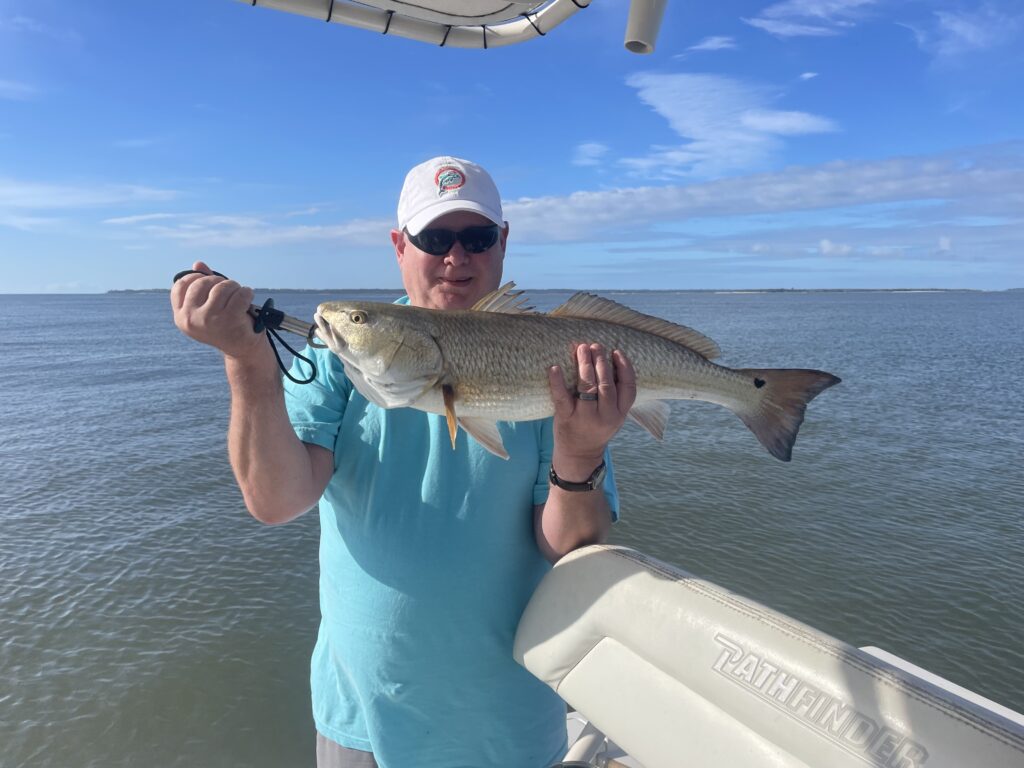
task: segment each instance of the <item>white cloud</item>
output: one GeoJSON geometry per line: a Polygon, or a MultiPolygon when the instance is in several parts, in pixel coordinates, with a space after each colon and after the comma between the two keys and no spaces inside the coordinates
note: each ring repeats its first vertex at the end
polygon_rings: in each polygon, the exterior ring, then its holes
{"type": "Polygon", "coordinates": [[[4,227],[25,232],[39,232],[48,230],[52,230],[61,224],[62,220],[48,217],[30,216],[7,213],[0,210],[0,228],[4,227]]]}
{"type": "Polygon", "coordinates": [[[809,80],[817,77],[819,73],[813,72],[805,72],[800,75],[800,80],[809,80]]]}
{"type": "MultiPolygon", "coordinates": [[[[836,162],[711,181],[580,191],[567,195],[505,200],[504,207],[515,234],[510,257],[548,245],[587,244],[586,252],[599,253],[602,248],[637,254],[627,262],[637,272],[637,259],[692,258],[701,255],[720,262],[741,254],[772,263],[812,259],[866,263],[869,259],[962,261],[969,253],[972,264],[1012,260],[1024,238],[1024,144],[1019,143],[945,154],[862,162],[836,162]]],[[[389,215],[297,226],[286,210],[268,215],[232,212],[174,213],[152,206],[151,211],[105,219],[104,236],[127,248],[155,246],[167,252],[176,245],[186,249],[223,249],[241,253],[258,248],[284,247],[296,253],[304,245],[388,248],[387,234],[394,222],[389,215]]],[[[27,208],[11,211],[4,203],[12,188],[0,182],[0,225],[34,231],[59,225],[66,233],[69,223],[46,218],[27,208]]],[[[89,196],[75,189],[60,193],[64,205],[115,197],[112,193],[89,196]]],[[[124,203],[139,209],[137,198],[124,203]]]]}
{"type": "Polygon", "coordinates": [[[925,26],[907,25],[914,33],[920,47],[940,60],[950,60],[975,52],[1002,46],[1015,38],[1024,24],[1024,14],[1008,15],[991,4],[986,4],[972,11],[935,11],[932,24],[925,26]]]}
{"type": "Polygon", "coordinates": [[[765,164],[781,146],[779,137],[838,130],[837,126],[828,119],[806,113],[772,110],[767,107],[776,94],[765,87],[718,75],[641,73],[628,78],[627,84],[637,89],[639,98],[668,121],[671,128],[688,142],[680,146],[655,146],[647,156],[623,159],[620,163],[637,175],[653,178],[677,178],[683,176],[713,176],[736,170],[756,168],[765,164]]]}
{"type": "Polygon", "coordinates": [[[7,18],[0,19],[0,29],[6,28],[19,33],[30,33],[40,35],[64,43],[77,43],[81,41],[81,35],[72,29],[59,27],[43,23],[33,18],[21,15],[17,15],[7,18]]]}
{"type": "Polygon", "coordinates": [[[800,135],[814,133],[832,132],[838,130],[838,126],[832,121],[826,118],[802,112],[761,110],[751,110],[741,115],[741,125],[756,131],[781,135],[800,135]]]}
{"type": "MultiPolygon", "coordinates": [[[[850,259],[915,252],[952,254],[954,238],[962,252],[976,254],[1018,252],[1024,233],[1024,145],[1009,145],[984,150],[864,162],[836,162],[703,182],[657,186],[639,186],[576,192],[568,195],[504,200],[504,209],[515,233],[514,246],[548,243],[629,243],[640,253],[664,246],[663,251],[758,253],[787,258],[807,258],[811,255],[850,259]],[[701,230],[699,223],[726,222],[701,230]]],[[[297,226],[287,213],[260,215],[215,212],[183,214],[160,212],[106,219],[123,243],[175,242],[187,247],[241,249],[322,243],[384,247],[393,221],[385,216],[297,226]]]]}
{"type": "Polygon", "coordinates": [[[571,163],[578,166],[595,166],[599,165],[602,159],[609,152],[609,147],[601,143],[595,142],[586,142],[575,146],[571,163]]]}
{"type": "Polygon", "coordinates": [[[847,255],[853,251],[853,247],[847,244],[834,243],[828,239],[821,239],[818,246],[818,251],[823,255],[835,255],[842,256],[847,255]]]}
{"type": "Polygon", "coordinates": [[[838,29],[817,25],[811,25],[779,20],[757,18],[751,19],[743,18],[744,22],[777,37],[825,37],[839,34],[838,29]]]}
{"type": "Polygon", "coordinates": [[[852,27],[877,0],[787,0],[767,7],[756,18],[744,18],[743,22],[781,38],[815,36],[817,37],[837,35],[852,27]]]}
{"type": "Polygon", "coordinates": [[[729,49],[735,49],[737,46],[734,38],[726,36],[711,36],[705,38],[698,43],[688,48],[689,51],[711,51],[729,49]]]}
{"type": "Polygon", "coordinates": [[[284,214],[286,218],[291,218],[315,215],[321,212],[321,207],[314,205],[300,210],[290,211],[284,214]]]}
{"type": "Polygon", "coordinates": [[[993,227],[973,227],[978,238],[985,232],[1018,231],[1017,252],[1024,237],[1024,145],[1012,145],[977,151],[863,162],[836,162],[699,183],[583,191],[560,197],[523,198],[505,202],[506,217],[513,223],[517,242],[603,242],[610,237],[635,238],[651,237],[668,223],[717,218],[856,208],[863,212],[853,226],[863,236],[873,227],[879,231],[936,226],[954,217],[986,216],[993,218],[993,227]],[[887,212],[878,212],[878,206],[885,206],[887,212]]]}
{"type": "Polygon", "coordinates": [[[0,79],[0,99],[17,100],[28,100],[35,97],[38,93],[38,89],[31,85],[21,82],[0,79]]]}
{"type": "Polygon", "coordinates": [[[137,217],[141,225],[133,232],[148,239],[158,238],[178,242],[187,246],[213,248],[257,248],[325,241],[351,245],[387,245],[387,234],[394,224],[391,219],[359,219],[336,224],[295,226],[278,224],[274,219],[254,216],[204,214],[200,215],[179,216],[175,224],[156,224],[147,216],[137,217]]]}
{"type": "Polygon", "coordinates": [[[177,191],[135,185],[106,183],[95,185],[54,184],[22,181],[0,177],[0,213],[6,209],[42,210],[91,208],[129,203],[170,200],[178,196],[177,191]]]}
{"type": "Polygon", "coordinates": [[[103,221],[104,224],[116,225],[120,226],[125,225],[131,225],[158,220],[170,219],[180,216],[180,214],[164,213],[152,213],[150,214],[137,215],[122,217],[110,218],[103,221]]]}

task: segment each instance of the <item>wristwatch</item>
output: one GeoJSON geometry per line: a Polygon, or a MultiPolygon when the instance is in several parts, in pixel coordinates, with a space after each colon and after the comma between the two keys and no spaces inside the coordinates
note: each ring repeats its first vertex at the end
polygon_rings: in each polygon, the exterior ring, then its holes
{"type": "Polygon", "coordinates": [[[582,482],[572,482],[564,480],[558,477],[552,464],[549,473],[549,479],[551,484],[564,490],[572,492],[583,492],[595,490],[603,482],[606,472],[606,465],[603,460],[593,472],[588,479],[582,482]]]}

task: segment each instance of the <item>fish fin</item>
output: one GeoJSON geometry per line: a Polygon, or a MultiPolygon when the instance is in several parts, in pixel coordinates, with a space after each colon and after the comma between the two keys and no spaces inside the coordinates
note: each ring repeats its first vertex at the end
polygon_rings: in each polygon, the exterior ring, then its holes
{"type": "Polygon", "coordinates": [[[646,430],[654,437],[659,440],[663,439],[665,427],[670,413],[669,402],[658,400],[653,400],[640,403],[635,403],[628,414],[630,418],[646,430]]]}
{"type": "Polygon", "coordinates": [[[793,446],[808,403],[825,389],[839,383],[841,379],[827,372],[801,369],[737,369],[736,372],[750,377],[750,387],[762,391],[762,397],[748,409],[733,410],[772,455],[783,461],[790,461],[793,446]]]}
{"type": "Polygon", "coordinates": [[[514,291],[515,283],[511,281],[481,298],[471,309],[471,311],[479,311],[510,314],[538,314],[532,306],[524,306],[529,299],[525,296],[523,291],[514,291]]]}
{"type": "Polygon", "coordinates": [[[508,459],[509,455],[504,447],[502,438],[495,421],[484,418],[459,417],[459,425],[479,443],[491,453],[503,459],[508,459]]]}
{"type": "Polygon", "coordinates": [[[636,311],[609,299],[582,292],[576,294],[563,304],[550,312],[551,316],[591,319],[614,323],[656,335],[683,345],[710,360],[721,356],[721,351],[717,343],[696,330],[636,311]]]}
{"type": "Polygon", "coordinates": [[[442,391],[449,434],[453,450],[455,450],[458,425],[454,402],[455,398],[454,390],[452,386],[446,384],[442,386],[442,391]]]}
{"type": "Polygon", "coordinates": [[[344,367],[346,375],[358,391],[369,401],[385,409],[407,407],[414,403],[436,383],[436,376],[425,376],[411,380],[399,382],[376,378],[365,373],[350,363],[345,362],[344,367]]]}

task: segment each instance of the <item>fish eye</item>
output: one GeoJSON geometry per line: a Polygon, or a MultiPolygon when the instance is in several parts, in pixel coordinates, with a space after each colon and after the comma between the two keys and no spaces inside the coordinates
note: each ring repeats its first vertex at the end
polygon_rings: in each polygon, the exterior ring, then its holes
{"type": "Polygon", "coordinates": [[[364,311],[358,310],[354,310],[349,313],[349,318],[352,323],[357,324],[363,324],[367,322],[367,315],[364,311]]]}

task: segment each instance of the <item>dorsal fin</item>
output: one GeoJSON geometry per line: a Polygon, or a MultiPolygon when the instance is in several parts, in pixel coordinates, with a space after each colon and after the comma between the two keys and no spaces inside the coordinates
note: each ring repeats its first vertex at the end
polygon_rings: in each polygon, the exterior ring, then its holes
{"type": "Polygon", "coordinates": [[[614,323],[656,335],[681,344],[710,360],[719,357],[722,352],[715,342],[694,329],[641,313],[611,300],[587,293],[583,292],[576,294],[563,304],[551,312],[552,316],[592,319],[614,323]]]}
{"type": "Polygon", "coordinates": [[[479,311],[512,314],[536,314],[532,306],[524,306],[528,300],[523,291],[514,291],[515,283],[511,281],[481,298],[470,310],[479,311]]]}

